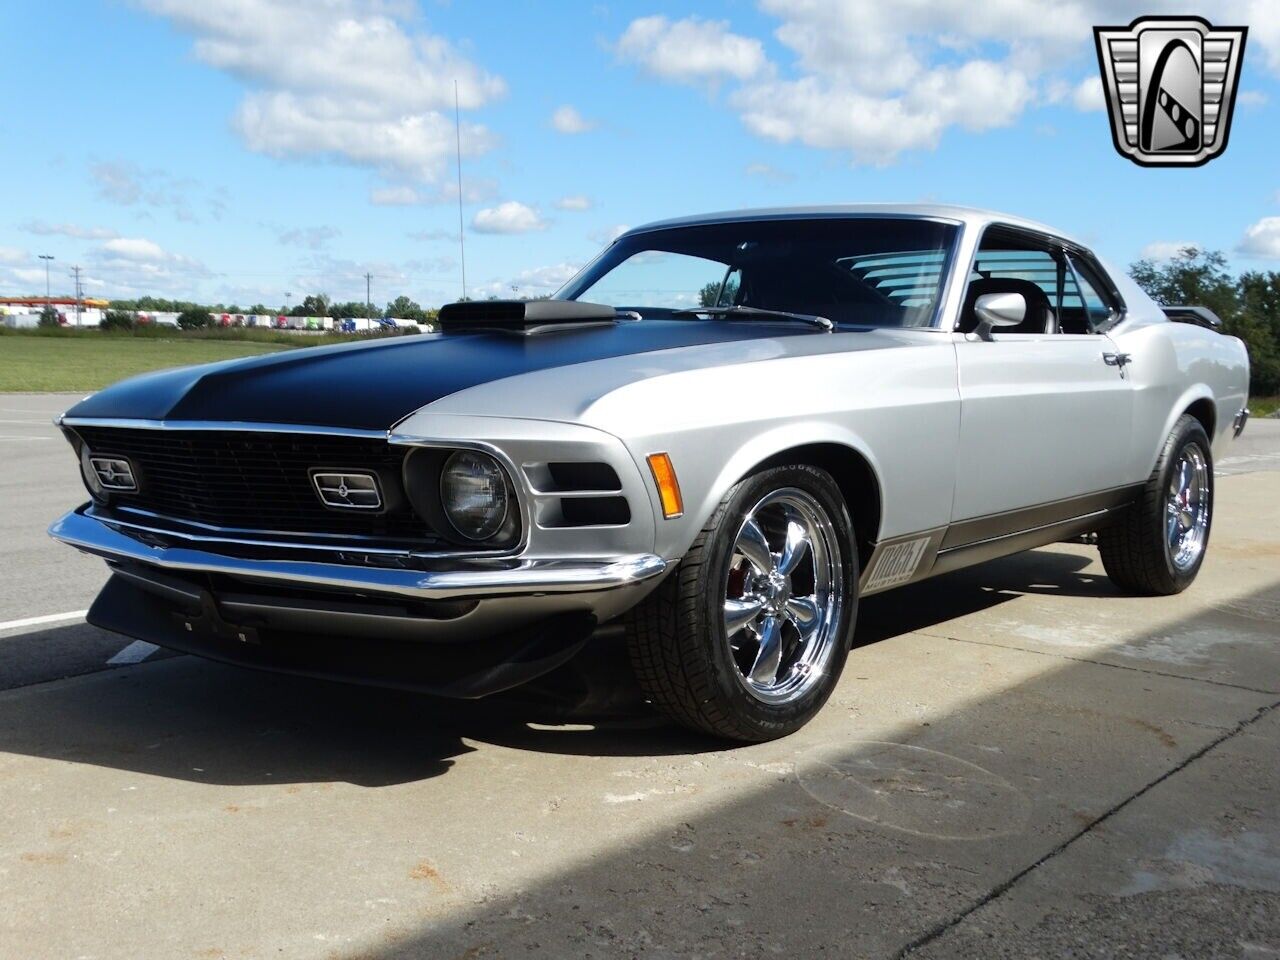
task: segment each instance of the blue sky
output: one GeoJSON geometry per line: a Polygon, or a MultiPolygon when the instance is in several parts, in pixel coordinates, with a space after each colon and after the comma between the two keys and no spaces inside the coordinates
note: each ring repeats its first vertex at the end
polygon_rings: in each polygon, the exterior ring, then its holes
{"type": "Polygon", "coordinates": [[[454,156],[453,82],[461,94],[467,279],[471,295],[550,293],[621,227],[681,214],[738,207],[850,201],[932,200],[990,207],[1044,220],[1087,240],[1118,264],[1186,242],[1224,250],[1238,267],[1280,269],[1280,20],[1277,0],[1226,0],[1177,6],[1122,0],[1005,0],[979,5],[959,0],[790,0],[509,4],[391,0],[140,0],[2,5],[0,33],[12,41],[0,67],[7,108],[0,114],[0,293],[43,293],[42,253],[54,254],[54,292],[70,290],[69,266],[83,266],[89,295],[173,297],[275,305],[320,291],[340,300],[363,299],[367,271],[378,303],[403,292],[427,306],[453,299],[461,292],[454,156]],[[1176,10],[1251,28],[1229,149],[1205,167],[1187,170],[1142,169],[1116,155],[1098,95],[1091,26],[1176,10]]]}

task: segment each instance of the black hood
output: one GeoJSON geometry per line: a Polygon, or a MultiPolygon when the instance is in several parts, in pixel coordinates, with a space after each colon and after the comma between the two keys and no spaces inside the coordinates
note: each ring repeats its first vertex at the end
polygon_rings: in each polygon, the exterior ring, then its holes
{"type": "Polygon", "coordinates": [[[813,330],[802,325],[747,322],[647,320],[569,330],[530,337],[498,332],[407,336],[350,344],[283,351],[265,356],[158,372],[128,380],[88,397],[66,413],[70,417],[187,421],[228,421],[309,425],[383,431],[425,405],[446,396],[483,383],[545,369],[673,348],[794,335],[813,336],[813,330]]]}

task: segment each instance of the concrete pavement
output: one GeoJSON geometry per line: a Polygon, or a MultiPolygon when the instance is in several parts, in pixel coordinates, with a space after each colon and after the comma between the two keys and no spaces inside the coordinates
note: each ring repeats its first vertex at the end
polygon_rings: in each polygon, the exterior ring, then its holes
{"type": "MultiPolygon", "coordinates": [[[[865,601],[858,641],[835,697],[811,727],[781,742],[732,750],[651,722],[544,726],[500,710],[459,715],[419,698],[243,672],[187,657],[150,656],[131,666],[106,665],[128,642],[72,620],[0,632],[0,957],[640,957],[1149,956],[1280,957],[1280,718],[1280,423],[1256,422],[1220,469],[1214,537],[1199,581],[1179,598],[1143,599],[1117,595],[1089,547],[1061,544],[865,601]]],[[[50,427],[17,425],[35,439],[0,443],[0,454],[21,467],[0,477],[0,551],[8,577],[0,593],[0,622],[84,609],[106,576],[100,565],[44,541],[46,521],[82,496],[73,461],[50,427]]],[[[60,399],[0,397],[15,419],[53,411],[60,399]]]]}

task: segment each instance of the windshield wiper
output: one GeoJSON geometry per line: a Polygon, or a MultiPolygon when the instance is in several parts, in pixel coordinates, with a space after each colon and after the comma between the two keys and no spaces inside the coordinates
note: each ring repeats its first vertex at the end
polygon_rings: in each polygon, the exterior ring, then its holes
{"type": "Polygon", "coordinates": [[[753,316],[795,320],[810,324],[826,332],[834,332],[835,324],[829,319],[822,316],[757,308],[743,305],[733,306],[704,307],[674,311],[669,315],[673,317],[703,315],[711,317],[749,317],[753,316]]]}

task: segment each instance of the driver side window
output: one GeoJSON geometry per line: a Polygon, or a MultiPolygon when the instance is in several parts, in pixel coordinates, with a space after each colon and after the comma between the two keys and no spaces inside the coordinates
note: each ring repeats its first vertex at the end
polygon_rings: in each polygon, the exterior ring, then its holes
{"type": "Polygon", "coordinates": [[[1048,334],[1060,332],[1059,318],[1070,277],[1064,255],[1056,245],[1032,236],[996,228],[986,230],[976,255],[957,330],[966,333],[973,331],[978,323],[974,308],[977,298],[985,294],[1020,293],[1027,304],[1024,320],[1016,326],[1002,328],[1001,333],[1048,334]]]}

